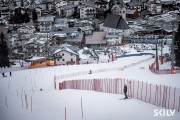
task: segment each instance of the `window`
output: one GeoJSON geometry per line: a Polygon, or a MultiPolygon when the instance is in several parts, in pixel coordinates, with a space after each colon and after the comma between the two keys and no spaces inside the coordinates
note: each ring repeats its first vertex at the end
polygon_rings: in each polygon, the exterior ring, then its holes
{"type": "Polygon", "coordinates": [[[72,52],[71,55],[72,56],[73,56],[72,52]]]}
{"type": "Polygon", "coordinates": [[[61,60],[64,61],[64,59],[61,60]]]}
{"type": "Polygon", "coordinates": [[[61,55],[64,56],[64,54],[61,55]]]}
{"type": "Polygon", "coordinates": [[[59,59],[56,60],[59,61],[59,59]]]}
{"type": "Polygon", "coordinates": [[[71,62],[73,62],[73,59],[71,57],[71,62]]]}

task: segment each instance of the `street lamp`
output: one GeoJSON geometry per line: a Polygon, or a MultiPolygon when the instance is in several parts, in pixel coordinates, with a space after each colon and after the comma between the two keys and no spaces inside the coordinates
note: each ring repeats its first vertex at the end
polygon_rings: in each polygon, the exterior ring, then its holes
{"type": "MultiPolygon", "coordinates": [[[[164,43],[162,39],[161,44],[161,58],[163,55],[163,45],[164,43]]],[[[162,29],[162,32],[161,30],[162,33],[161,33],[163,38],[163,24],[162,25],[162,26],[161,25],[162,29]]]]}
{"type": "Polygon", "coordinates": [[[160,70],[159,69],[158,56],[158,49],[157,44],[159,43],[156,43],[156,59],[155,57],[156,61],[156,70],[160,70]]]}

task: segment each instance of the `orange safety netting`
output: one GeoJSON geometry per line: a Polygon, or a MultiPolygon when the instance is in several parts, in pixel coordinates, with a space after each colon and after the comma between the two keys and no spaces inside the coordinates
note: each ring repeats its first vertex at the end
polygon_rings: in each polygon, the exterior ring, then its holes
{"type": "Polygon", "coordinates": [[[38,68],[49,66],[54,66],[54,61],[50,60],[51,61],[47,61],[40,63],[38,63],[34,65],[29,66],[29,69],[38,68]]]}

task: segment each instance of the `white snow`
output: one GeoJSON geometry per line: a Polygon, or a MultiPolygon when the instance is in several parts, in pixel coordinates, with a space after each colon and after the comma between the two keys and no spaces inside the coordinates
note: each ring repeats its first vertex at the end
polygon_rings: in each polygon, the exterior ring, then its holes
{"type": "MultiPolygon", "coordinates": [[[[4,73],[8,76],[4,78],[0,75],[0,120],[65,120],[65,107],[67,120],[133,120],[137,119],[138,120],[178,120],[180,117],[180,112],[175,112],[174,116],[170,117],[154,117],[153,114],[154,108],[159,110],[163,108],[161,108],[135,99],[119,100],[124,97],[124,95],[104,93],[82,90],[54,90],[54,75],[58,76],[71,73],[85,71],[103,69],[120,68],[126,65],[140,61],[152,57],[149,55],[140,56],[128,57],[120,58],[116,61],[108,63],[75,65],[50,67],[46,68],[32,69],[20,71],[12,72],[12,77],[9,76],[9,73],[4,73]],[[25,98],[25,93],[27,96],[28,109],[26,109],[25,98]],[[83,119],[82,119],[81,106],[81,99],[82,97],[83,119]],[[32,98],[32,113],[31,110],[31,96],[32,98]],[[43,91],[39,91],[42,87],[43,91]],[[22,105],[22,99],[23,101],[23,108],[22,105]],[[7,102],[4,100],[7,99],[7,102]]],[[[98,78],[115,78],[119,77],[124,78],[143,81],[154,84],[160,84],[180,88],[180,74],[157,75],[149,71],[149,65],[153,63],[155,60],[154,58],[142,63],[135,66],[124,69],[117,69],[111,70],[104,72],[95,73],[84,75],[58,80],[60,82],[67,80],[85,79],[98,78]]],[[[131,53],[135,53],[132,50],[131,53]]],[[[154,51],[148,51],[151,52],[156,52],[154,51]]]]}
{"type": "Polygon", "coordinates": [[[39,60],[42,59],[47,59],[45,57],[41,57],[35,56],[30,59],[26,59],[29,61],[39,60]]]}

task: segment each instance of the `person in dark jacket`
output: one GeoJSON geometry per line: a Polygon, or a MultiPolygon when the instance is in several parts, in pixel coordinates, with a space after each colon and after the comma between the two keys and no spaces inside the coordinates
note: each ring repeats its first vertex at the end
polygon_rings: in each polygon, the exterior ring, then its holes
{"type": "Polygon", "coordinates": [[[90,70],[89,74],[92,74],[92,71],[90,70]]]}
{"type": "Polygon", "coordinates": [[[2,73],[2,76],[5,77],[4,73],[2,73]]]}
{"type": "Polygon", "coordinates": [[[127,85],[125,83],[124,88],[124,90],[123,91],[125,96],[124,100],[125,99],[129,98],[127,96],[127,85]]]}
{"type": "Polygon", "coordinates": [[[2,73],[3,78],[4,77],[8,77],[4,74],[6,73],[2,73]]]}

